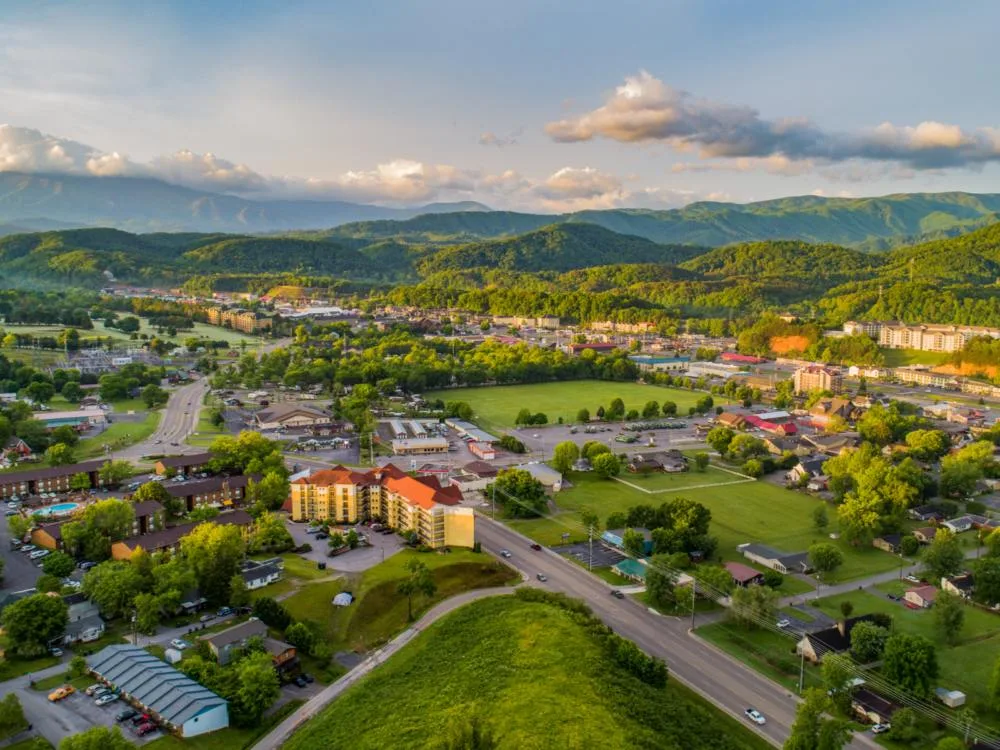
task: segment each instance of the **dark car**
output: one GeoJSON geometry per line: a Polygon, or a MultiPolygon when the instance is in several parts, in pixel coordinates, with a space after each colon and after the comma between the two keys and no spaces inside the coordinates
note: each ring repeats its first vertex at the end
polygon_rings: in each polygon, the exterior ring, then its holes
{"type": "Polygon", "coordinates": [[[328,533],[324,531],[319,531],[315,536],[316,539],[325,539],[329,538],[329,534],[328,533]]]}
{"type": "Polygon", "coordinates": [[[305,673],[304,672],[301,676],[306,682],[310,684],[314,682],[314,678],[311,674],[305,673]]]}
{"type": "Polygon", "coordinates": [[[541,551],[542,549],[541,545],[537,543],[532,543],[530,546],[531,549],[537,551],[541,551]]]}
{"type": "Polygon", "coordinates": [[[126,721],[135,717],[139,713],[134,709],[130,708],[126,708],[116,714],[115,718],[117,722],[122,722],[126,721]]]}
{"type": "Polygon", "coordinates": [[[618,590],[613,590],[610,592],[612,596],[618,599],[624,599],[625,597],[624,593],[622,591],[618,590]]]}
{"type": "Polygon", "coordinates": [[[134,725],[138,725],[151,722],[151,717],[147,714],[137,714],[132,717],[131,721],[134,725]]]}
{"type": "Polygon", "coordinates": [[[306,687],[308,683],[302,675],[298,675],[293,681],[295,685],[301,688],[306,687]]]}

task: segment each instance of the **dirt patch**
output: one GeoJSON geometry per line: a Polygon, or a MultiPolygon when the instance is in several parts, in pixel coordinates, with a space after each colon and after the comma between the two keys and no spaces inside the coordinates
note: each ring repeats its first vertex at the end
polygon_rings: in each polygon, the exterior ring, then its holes
{"type": "Polygon", "coordinates": [[[779,355],[795,352],[803,352],[809,347],[811,342],[807,337],[799,335],[790,335],[786,336],[775,336],[770,339],[769,344],[771,351],[779,355]]]}
{"type": "Polygon", "coordinates": [[[959,366],[949,363],[933,368],[933,372],[942,374],[970,376],[984,374],[988,377],[993,378],[1000,376],[1000,366],[994,365],[986,365],[970,363],[963,363],[959,366]]]}

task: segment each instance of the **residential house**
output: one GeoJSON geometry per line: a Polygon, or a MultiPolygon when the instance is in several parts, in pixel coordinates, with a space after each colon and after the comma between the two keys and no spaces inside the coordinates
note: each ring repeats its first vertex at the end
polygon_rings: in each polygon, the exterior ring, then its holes
{"type": "Polygon", "coordinates": [[[169,473],[173,473],[186,475],[206,471],[209,463],[213,458],[213,454],[206,452],[194,454],[173,456],[166,456],[157,460],[154,466],[156,474],[161,476],[169,473]]]}
{"type": "Polygon", "coordinates": [[[796,652],[812,663],[819,663],[827,653],[842,653],[848,651],[851,646],[850,636],[853,629],[859,622],[873,621],[872,615],[864,615],[839,621],[833,626],[803,635],[796,645],[796,652]]]}
{"type": "Polygon", "coordinates": [[[770,455],[780,456],[787,452],[795,454],[806,454],[809,452],[801,446],[797,438],[787,437],[765,436],[761,438],[770,455]]]}
{"type": "Polygon", "coordinates": [[[666,451],[657,451],[649,453],[635,454],[631,458],[627,467],[629,472],[642,473],[654,471],[661,471],[667,473],[679,473],[689,470],[687,459],[680,451],[674,449],[666,451]]]}
{"type": "Polygon", "coordinates": [[[900,707],[865,687],[861,687],[853,693],[851,705],[852,710],[859,719],[874,724],[883,724],[890,723],[893,716],[900,707]]]}
{"type": "Polygon", "coordinates": [[[900,550],[902,538],[901,534],[885,534],[875,538],[872,543],[872,546],[892,554],[897,554],[900,550]]]}
{"type": "Polygon", "coordinates": [[[969,515],[964,515],[959,517],[945,521],[941,525],[953,532],[957,534],[971,530],[974,525],[974,519],[969,515]]]}
{"type": "Polygon", "coordinates": [[[271,655],[275,668],[280,672],[290,670],[298,665],[296,649],[292,645],[269,637],[267,627],[263,622],[253,617],[245,622],[238,624],[212,635],[200,637],[200,640],[205,641],[220,665],[227,665],[232,659],[233,655],[246,646],[250,638],[260,638],[265,648],[271,655]]]}
{"type": "Polygon", "coordinates": [[[775,550],[765,545],[754,543],[745,543],[737,546],[743,556],[751,561],[785,574],[790,573],[807,573],[812,570],[807,552],[793,553],[787,553],[775,550]]]}
{"type": "Polygon", "coordinates": [[[938,592],[937,588],[929,584],[914,587],[906,590],[903,598],[907,605],[916,608],[929,608],[933,605],[938,592]]]}
{"type": "Polygon", "coordinates": [[[463,498],[459,487],[452,485],[442,486],[436,477],[423,476],[413,477],[391,464],[364,472],[351,470],[341,466],[319,471],[291,483],[291,513],[293,520],[329,520],[341,523],[355,523],[364,519],[378,518],[399,531],[415,530],[422,544],[435,548],[450,546],[473,547],[475,519],[473,509],[459,506],[463,498]]]}
{"type": "Polygon", "coordinates": [[[825,398],[820,400],[809,410],[810,418],[814,423],[824,426],[828,425],[833,419],[838,418],[848,422],[854,415],[855,408],[850,400],[843,398],[825,398]]]}
{"type": "Polygon", "coordinates": [[[241,570],[240,574],[248,590],[255,590],[276,582],[280,580],[281,576],[281,569],[277,563],[273,562],[269,562],[264,564],[256,564],[241,570]]]}
{"type": "Polygon", "coordinates": [[[937,527],[923,527],[913,530],[913,536],[922,544],[930,544],[936,536],[937,532],[937,527]]]}
{"type": "Polygon", "coordinates": [[[944,519],[944,515],[940,511],[938,506],[934,505],[922,505],[908,510],[908,514],[911,519],[919,521],[940,521],[944,519]]]}
{"type": "Polygon", "coordinates": [[[815,457],[807,459],[800,459],[799,463],[786,473],[786,480],[796,484],[805,480],[816,478],[823,475],[823,466],[828,459],[825,457],[815,457]]]}
{"type": "Polygon", "coordinates": [[[734,583],[739,586],[744,587],[751,585],[759,585],[763,583],[764,579],[763,574],[755,569],[737,562],[725,562],[724,566],[731,576],[734,583]]]}
{"type": "Polygon", "coordinates": [[[809,435],[805,434],[800,438],[803,443],[811,446],[821,453],[830,456],[838,456],[845,450],[857,447],[860,442],[860,435],[855,432],[844,432],[832,435],[819,434],[809,435]]]}
{"type": "Polygon", "coordinates": [[[964,573],[948,577],[942,577],[941,582],[941,589],[950,593],[967,599],[971,598],[974,590],[974,579],[972,573],[964,572],[964,573]]]}
{"type": "Polygon", "coordinates": [[[101,637],[105,631],[105,621],[101,618],[98,606],[87,598],[84,594],[78,592],[62,597],[67,606],[68,620],[64,636],[64,644],[70,644],[78,642],[91,642],[101,637]]]}
{"type": "Polygon", "coordinates": [[[33,452],[29,445],[22,439],[12,435],[5,445],[3,451],[4,455],[15,460],[22,460],[33,455],[33,452]]]}
{"type": "Polygon", "coordinates": [[[63,544],[61,533],[62,526],[70,520],[65,518],[65,520],[42,524],[38,526],[31,531],[31,543],[39,547],[51,550],[61,549],[63,544]]]}
{"type": "MultiPolygon", "coordinates": [[[[624,536],[627,529],[606,530],[601,537],[602,541],[619,550],[624,550],[624,536]]],[[[647,555],[652,554],[653,548],[653,541],[650,529],[639,527],[631,530],[640,533],[643,537],[643,554],[647,555]]]]}
{"type": "Polygon", "coordinates": [[[159,502],[151,500],[132,504],[134,515],[132,534],[134,536],[142,535],[163,529],[165,525],[165,510],[159,502]]]}

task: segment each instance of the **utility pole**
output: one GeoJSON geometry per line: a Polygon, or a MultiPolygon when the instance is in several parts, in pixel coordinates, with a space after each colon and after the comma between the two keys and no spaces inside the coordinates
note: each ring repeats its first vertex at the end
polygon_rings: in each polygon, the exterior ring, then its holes
{"type": "Polygon", "coordinates": [[[588,527],[588,538],[589,552],[588,571],[592,572],[593,552],[593,536],[594,526],[592,521],[588,527]]]}
{"type": "Polygon", "coordinates": [[[799,694],[801,695],[803,691],[804,675],[804,650],[800,650],[800,670],[798,690],[799,694]]]}
{"type": "Polygon", "coordinates": [[[495,520],[495,511],[496,489],[496,482],[495,480],[491,487],[492,491],[491,510],[491,520],[495,520]]]}
{"type": "Polygon", "coordinates": [[[696,595],[697,581],[693,579],[691,584],[692,596],[691,623],[690,630],[693,631],[695,626],[696,604],[696,595]]]}

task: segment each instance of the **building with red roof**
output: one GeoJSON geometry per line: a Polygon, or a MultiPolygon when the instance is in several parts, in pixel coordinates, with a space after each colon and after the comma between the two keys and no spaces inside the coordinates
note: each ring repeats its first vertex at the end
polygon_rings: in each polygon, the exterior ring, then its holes
{"type": "Polygon", "coordinates": [[[421,543],[433,548],[448,546],[474,546],[474,515],[471,508],[460,507],[463,495],[457,486],[443,486],[434,476],[412,476],[392,464],[366,471],[359,471],[340,466],[319,471],[290,483],[291,516],[293,520],[328,520],[338,523],[352,524],[362,520],[377,519],[400,531],[415,531],[421,543]]]}
{"type": "Polygon", "coordinates": [[[744,418],[746,425],[756,428],[775,436],[789,436],[797,433],[797,426],[793,423],[777,423],[762,419],[755,415],[745,415],[744,418]]]}

